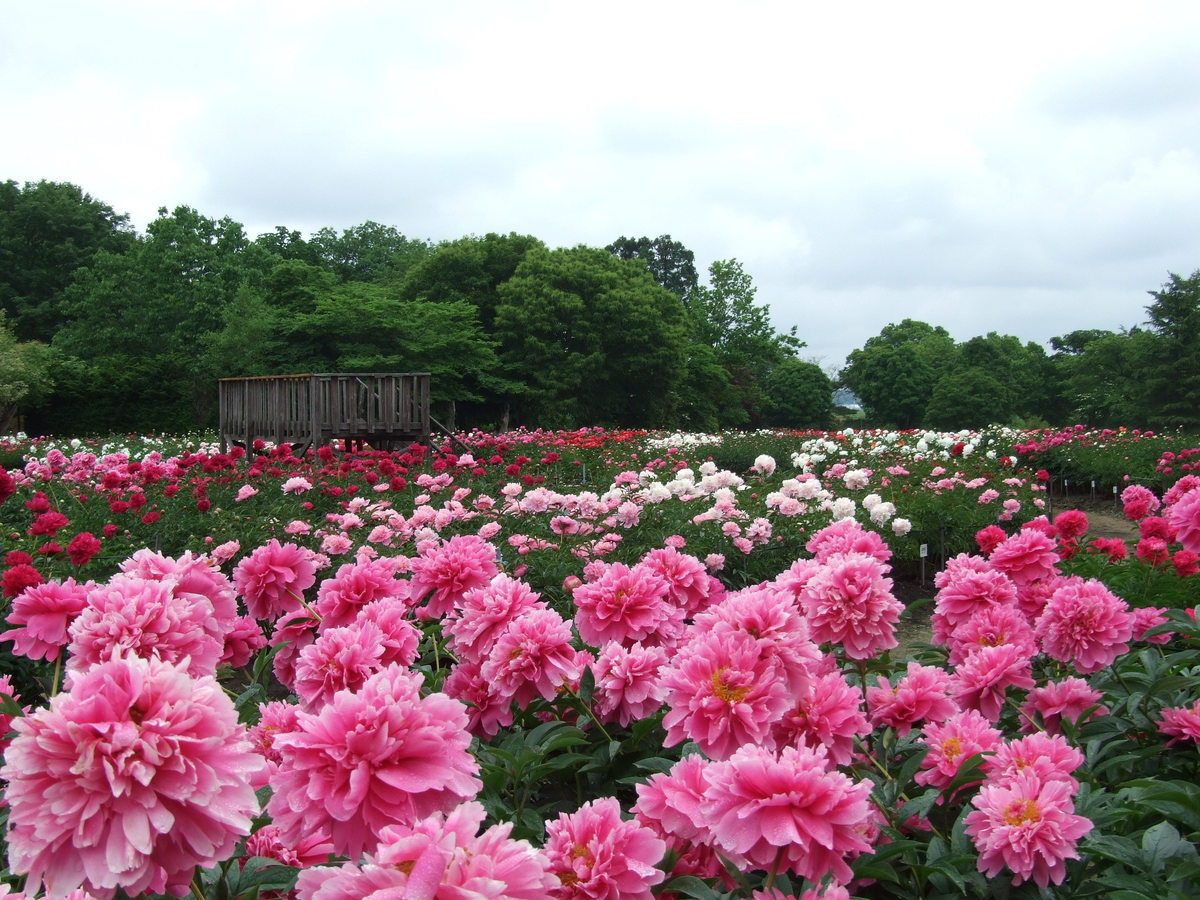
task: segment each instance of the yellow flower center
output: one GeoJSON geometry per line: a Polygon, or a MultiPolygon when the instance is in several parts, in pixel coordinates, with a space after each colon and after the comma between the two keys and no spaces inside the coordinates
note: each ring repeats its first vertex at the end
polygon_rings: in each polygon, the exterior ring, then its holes
{"type": "Polygon", "coordinates": [[[1004,819],[1007,824],[1015,826],[1027,823],[1040,821],[1040,812],[1034,801],[1027,799],[1016,800],[1009,804],[1004,814],[1004,819]]]}
{"type": "Polygon", "coordinates": [[[711,678],[713,693],[718,699],[728,703],[736,703],[742,701],[749,692],[749,686],[737,687],[729,685],[725,680],[725,674],[728,670],[725,666],[714,672],[711,678]]]}

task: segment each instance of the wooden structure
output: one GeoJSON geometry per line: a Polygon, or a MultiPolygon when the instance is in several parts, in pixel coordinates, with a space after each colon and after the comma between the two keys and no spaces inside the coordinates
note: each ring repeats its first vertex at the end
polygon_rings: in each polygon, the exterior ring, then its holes
{"type": "Polygon", "coordinates": [[[348,448],[368,444],[375,449],[391,449],[427,437],[430,432],[430,375],[426,373],[340,373],[228,378],[219,380],[219,423],[222,451],[235,444],[249,449],[255,439],[292,444],[298,453],[342,439],[348,448]]]}

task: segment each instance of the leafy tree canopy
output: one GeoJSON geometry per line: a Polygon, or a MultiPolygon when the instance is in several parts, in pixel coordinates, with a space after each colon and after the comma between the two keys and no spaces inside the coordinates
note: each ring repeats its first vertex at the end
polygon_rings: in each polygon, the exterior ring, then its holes
{"type": "Polygon", "coordinates": [[[766,384],[767,403],[766,410],[766,423],[772,426],[822,429],[828,427],[832,421],[834,409],[832,381],[818,364],[797,359],[786,359],[769,374],[766,384]]]}
{"type": "Polygon", "coordinates": [[[643,261],[647,269],[659,284],[676,294],[686,306],[690,304],[692,293],[696,290],[699,280],[693,252],[679,242],[672,239],[668,233],[653,239],[646,237],[631,238],[622,236],[605,248],[621,259],[635,259],[643,261]]]}
{"type": "Polygon", "coordinates": [[[942,376],[957,364],[957,346],[948,332],[942,327],[911,319],[885,326],[879,335],[868,339],[862,348],[852,351],[840,378],[861,400],[868,418],[878,424],[904,428],[914,427],[921,423],[935,386],[942,376]]]}

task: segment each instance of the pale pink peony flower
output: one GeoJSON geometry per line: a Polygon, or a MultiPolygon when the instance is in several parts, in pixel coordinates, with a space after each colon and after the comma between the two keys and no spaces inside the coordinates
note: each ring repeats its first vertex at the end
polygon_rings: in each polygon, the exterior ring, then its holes
{"type": "Polygon", "coordinates": [[[952,675],[951,681],[952,695],[963,709],[979,710],[991,723],[998,721],[1008,688],[1030,689],[1035,685],[1031,673],[1031,656],[1013,644],[1000,644],[995,646],[980,647],[968,656],[952,675]]]}
{"type": "Polygon", "coordinates": [[[823,563],[836,554],[862,553],[873,557],[882,564],[887,564],[891,556],[891,552],[881,537],[876,533],[865,528],[852,518],[846,518],[833,523],[823,528],[813,535],[805,545],[807,550],[814,555],[817,561],[823,563]]]}
{"type": "Polygon", "coordinates": [[[663,833],[689,842],[708,843],[711,838],[708,820],[701,811],[701,805],[709,785],[707,772],[712,763],[698,755],[689,755],[673,765],[668,773],[657,773],[635,787],[638,797],[633,810],[638,821],[652,825],[663,833]]]}
{"type": "Polygon", "coordinates": [[[1200,553],[1200,487],[1196,487],[1184,494],[1167,509],[1166,517],[1176,536],[1176,540],[1191,552],[1200,553]]]}
{"type": "Polygon", "coordinates": [[[935,616],[952,629],[964,623],[983,610],[1000,606],[1015,606],[1017,601],[1017,587],[1003,572],[992,569],[980,572],[962,569],[955,577],[945,582],[935,597],[935,616]]]}
{"type": "Polygon", "coordinates": [[[422,603],[417,609],[417,617],[423,620],[439,619],[451,612],[469,590],[487,585],[498,572],[495,546],[474,535],[456,535],[443,543],[421,550],[419,557],[412,562],[411,597],[414,603],[422,603]]]}
{"type": "Polygon", "coordinates": [[[12,600],[11,610],[7,618],[9,624],[16,626],[0,634],[0,641],[13,641],[13,653],[33,659],[57,660],[61,651],[69,641],[68,628],[85,606],[87,593],[96,587],[94,582],[78,583],[71,577],[61,582],[45,582],[26,589],[12,600]]]}
{"type": "Polygon", "coordinates": [[[327,629],[317,637],[316,641],[301,650],[297,659],[292,689],[300,699],[303,711],[313,712],[329,702],[338,691],[356,691],[373,675],[386,667],[381,631],[375,624],[367,624],[327,629]]]}
{"type": "Polygon", "coordinates": [[[576,684],[581,673],[581,665],[571,644],[571,626],[554,610],[534,608],[527,610],[509,622],[498,636],[481,668],[481,676],[491,683],[493,692],[514,699],[522,710],[537,696],[551,701],[564,683],[576,684]]]}
{"type": "Polygon", "coordinates": [[[962,763],[975,754],[992,752],[999,746],[1002,738],[1001,733],[990,725],[987,719],[975,710],[967,710],[949,717],[941,724],[927,723],[922,730],[922,738],[929,751],[922,761],[920,770],[914,776],[915,782],[944,789],[948,787],[956,776],[962,763]]]}
{"type": "Polygon", "coordinates": [[[818,643],[829,643],[842,646],[850,659],[860,660],[872,658],[880,652],[898,646],[894,628],[904,607],[892,594],[892,580],[884,576],[885,566],[875,558],[862,553],[853,552],[845,554],[835,554],[826,559],[824,569],[808,580],[799,597],[808,618],[812,639],[818,643]]]}
{"type": "Polygon", "coordinates": [[[510,839],[511,823],[495,825],[478,835],[485,813],[480,803],[466,802],[445,815],[438,812],[409,826],[393,825],[384,829],[377,849],[359,864],[348,862],[340,867],[312,867],[300,873],[296,891],[297,900],[362,900],[366,898],[406,900],[551,900],[558,882],[549,871],[549,859],[525,841],[510,839]]]}
{"type": "Polygon", "coordinates": [[[281,487],[282,493],[293,494],[299,494],[311,490],[313,486],[311,482],[300,476],[295,476],[284,481],[281,487]]]}
{"type": "Polygon", "coordinates": [[[243,599],[249,614],[259,620],[274,619],[285,613],[300,609],[304,592],[316,582],[316,569],[309,551],[295,544],[282,544],[272,539],[242,559],[234,569],[232,580],[237,591],[243,599]]]}
{"type": "Polygon", "coordinates": [[[372,602],[383,599],[392,599],[408,601],[410,584],[396,577],[395,565],[389,556],[375,559],[357,561],[340,566],[334,576],[323,580],[318,587],[317,599],[313,607],[321,618],[320,630],[350,625],[361,609],[372,602]]]}
{"type": "Polygon", "coordinates": [[[951,683],[949,673],[938,667],[926,666],[910,661],[907,665],[906,674],[900,678],[893,689],[887,678],[879,678],[877,686],[868,688],[866,696],[872,722],[893,727],[901,737],[907,735],[918,722],[940,723],[959,711],[959,705],[950,697],[951,683]]]}
{"type": "Polygon", "coordinates": [[[455,609],[443,622],[443,631],[449,640],[450,647],[460,660],[470,660],[481,663],[487,656],[496,639],[511,620],[528,610],[548,608],[539,595],[523,582],[504,573],[493,576],[488,584],[466,592],[455,609]]]}
{"type": "Polygon", "coordinates": [[[986,558],[975,555],[961,553],[947,560],[943,569],[934,576],[934,585],[940,590],[968,573],[992,572],[993,568],[986,558]]]}
{"type": "Polygon", "coordinates": [[[665,879],[665,873],[656,867],[666,852],[666,843],[648,828],[634,820],[622,820],[619,802],[609,796],[585,803],[576,813],[560,813],[557,819],[546,823],[546,840],[544,850],[550,861],[550,871],[561,882],[553,895],[561,900],[651,900],[653,887],[665,879]]]}
{"type": "Polygon", "coordinates": [[[1059,780],[1069,783],[1074,791],[1078,784],[1072,773],[1085,761],[1083,755],[1077,748],[1073,747],[1060,735],[1043,732],[1036,732],[1024,737],[1005,742],[990,756],[984,759],[983,768],[986,776],[993,782],[1002,783],[1012,780],[1021,772],[1031,772],[1042,781],[1059,780]]]}
{"type": "Polygon", "coordinates": [[[245,484],[239,488],[235,497],[235,502],[242,502],[258,494],[259,490],[251,485],[245,484]]]}
{"type": "Polygon", "coordinates": [[[315,714],[298,712],[296,730],[276,735],[273,744],[282,759],[271,779],[273,794],[267,809],[287,840],[299,840],[303,835],[326,829],[337,852],[354,858],[375,845],[386,825],[411,823],[428,815],[450,809],[479,791],[478,764],[469,752],[471,737],[466,729],[467,715],[462,704],[438,692],[421,697],[422,676],[392,666],[370,677],[358,692],[340,691],[315,714]]]}
{"type": "Polygon", "coordinates": [[[617,722],[623,727],[629,727],[632,721],[650,717],[662,706],[666,692],[659,678],[659,671],[667,663],[668,653],[663,647],[647,647],[637,644],[627,648],[615,642],[609,642],[601,650],[592,666],[595,684],[594,705],[597,716],[604,722],[617,722]]]}
{"type": "Polygon", "coordinates": [[[327,863],[334,851],[327,835],[322,832],[305,835],[295,842],[283,840],[282,830],[277,825],[269,824],[262,827],[247,840],[245,851],[246,856],[272,859],[285,865],[296,867],[310,867],[327,863]]]}
{"type": "Polygon", "coordinates": [[[1057,682],[1050,682],[1040,687],[1036,687],[1029,691],[1021,707],[1022,719],[1021,731],[1029,732],[1036,727],[1035,716],[1040,719],[1041,725],[1048,733],[1059,733],[1062,718],[1078,724],[1085,720],[1083,715],[1094,708],[1087,718],[1108,714],[1108,708],[1102,704],[1103,694],[1091,688],[1085,680],[1075,677],[1069,677],[1057,682]]]}
{"type": "Polygon", "coordinates": [[[1190,706],[1163,708],[1159,731],[1172,739],[1167,744],[1172,744],[1187,740],[1200,744],[1200,700],[1196,700],[1190,706]]]}
{"type": "Polygon", "coordinates": [[[1112,663],[1118,656],[1128,651],[1133,632],[1134,618],[1126,602],[1109,591],[1101,581],[1071,578],[1056,589],[1035,624],[1035,634],[1043,651],[1054,660],[1071,663],[1081,675],[1093,673],[1112,663]]]}
{"type": "Polygon", "coordinates": [[[120,569],[123,574],[155,581],[171,580],[176,594],[190,600],[192,595],[205,598],[211,605],[214,615],[222,627],[227,627],[237,616],[235,588],[228,577],[220,571],[214,559],[187,551],[178,558],[171,558],[145,548],[136,552],[128,559],[121,563],[120,569]]]}
{"type": "Polygon", "coordinates": [[[1155,627],[1170,621],[1166,615],[1167,609],[1155,607],[1142,607],[1131,610],[1134,617],[1134,622],[1132,640],[1144,640],[1149,643],[1162,644],[1169,643],[1174,632],[1165,632],[1149,637],[1145,637],[1146,632],[1155,627]]]}
{"type": "Polygon", "coordinates": [[[668,666],[660,672],[669,709],[662,723],[667,733],[665,745],[670,746],[693,739],[707,755],[715,759],[727,758],[740,746],[747,743],[765,743],[772,747],[771,734],[775,723],[779,721],[791,705],[787,682],[777,657],[768,655],[768,646],[744,632],[713,631],[700,634],[680,647],[668,666]]]}
{"type": "Polygon", "coordinates": [[[265,764],[252,750],[232,702],[212,677],[190,678],[185,672],[161,660],[132,657],[101,663],[78,677],[69,693],[60,693],[44,708],[12,723],[19,734],[8,750],[0,776],[7,781],[9,859],[13,872],[27,874],[31,888],[40,885],[57,897],[78,887],[109,897],[118,886],[129,895],[169,892],[181,897],[186,892],[196,866],[211,866],[228,859],[238,841],[249,833],[258,805],[251,782],[265,764]]]}
{"type": "Polygon", "coordinates": [[[988,559],[990,565],[1004,573],[1018,586],[1044,579],[1056,574],[1059,558],[1054,540],[1040,531],[1032,528],[1024,528],[1016,534],[1009,537],[994,549],[988,559]]]}
{"type": "Polygon", "coordinates": [[[86,607],[70,625],[67,667],[68,681],[92,666],[122,656],[133,655],[185,666],[191,676],[214,674],[224,648],[224,632],[215,633],[216,623],[211,604],[202,595],[176,595],[172,578],[155,581],[120,574],[89,592],[86,607]]]}
{"type": "Polygon", "coordinates": [[[956,628],[947,636],[938,635],[935,625],[935,640],[940,640],[948,645],[949,651],[948,663],[953,666],[958,666],[972,653],[981,648],[1009,644],[1015,646],[1026,656],[1031,658],[1037,654],[1038,650],[1033,628],[1028,619],[1014,605],[988,608],[982,610],[956,628]]]}
{"type": "Polygon", "coordinates": [[[609,641],[615,641],[627,645],[652,638],[662,628],[677,635],[681,628],[683,610],[668,601],[669,586],[665,580],[649,568],[637,566],[631,569],[623,564],[614,562],[597,580],[577,586],[571,594],[576,607],[575,622],[580,638],[586,643],[597,647],[609,641]]]}
{"type": "Polygon", "coordinates": [[[848,882],[853,876],[847,861],[853,855],[871,850],[861,831],[870,816],[870,781],[857,782],[833,769],[823,749],[785,747],[778,756],[762,747],[747,744],[725,761],[713,764],[708,771],[709,788],[700,806],[718,846],[756,869],[792,872],[816,882],[830,874],[836,882],[848,882]]]}
{"type": "Polygon", "coordinates": [[[1061,780],[1043,781],[1032,773],[1019,773],[1007,782],[985,784],[971,803],[975,810],[966,816],[966,829],[979,852],[978,869],[989,877],[994,877],[1006,866],[1013,874],[1012,884],[1016,885],[1032,879],[1043,889],[1050,884],[1061,884],[1066,877],[1065,860],[1079,858],[1076,846],[1078,839],[1092,830],[1093,822],[1075,814],[1071,786],[1061,780]]]}
{"type": "Polygon", "coordinates": [[[470,659],[464,659],[453,665],[442,686],[443,691],[449,696],[460,701],[466,706],[468,715],[468,730],[475,736],[485,738],[495,737],[501,727],[508,727],[513,721],[512,695],[496,690],[496,686],[483,677],[480,663],[470,659]]]}
{"type": "Polygon", "coordinates": [[[641,560],[638,567],[647,569],[659,576],[667,583],[669,603],[683,610],[685,614],[692,615],[719,601],[724,594],[725,588],[719,580],[709,574],[706,565],[694,556],[680,553],[673,545],[649,551],[641,560]]]}
{"type": "Polygon", "coordinates": [[[793,746],[824,747],[833,763],[840,765],[850,764],[855,752],[855,739],[870,733],[871,728],[861,708],[862,693],[848,683],[842,673],[836,669],[813,677],[807,681],[795,699],[793,707],[776,725],[774,739],[776,747],[793,746]]]}
{"type": "Polygon", "coordinates": [[[282,759],[280,752],[274,746],[275,736],[295,730],[297,723],[297,715],[300,710],[297,705],[281,701],[272,701],[259,704],[259,721],[247,729],[247,736],[253,748],[266,762],[268,776],[275,771],[282,759]]]}

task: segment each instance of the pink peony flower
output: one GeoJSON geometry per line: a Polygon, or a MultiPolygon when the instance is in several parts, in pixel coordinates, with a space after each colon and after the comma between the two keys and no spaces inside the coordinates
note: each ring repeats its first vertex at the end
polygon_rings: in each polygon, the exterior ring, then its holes
{"type": "Polygon", "coordinates": [[[981,648],[1009,644],[1016,646],[1026,658],[1035,656],[1038,650],[1032,625],[1015,604],[1011,606],[999,606],[983,609],[953,630],[951,634],[943,639],[950,649],[948,661],[952,666],[958,666],[972,653],[981,648]]]}
{"type": "Polygon", "coordinates": [[[340,867],[309,868],[300,873],[296,889],[297,900],[362,900],[366,898],[416,900],[481,900],[485,898],[516,900],[551,900],[558,882],[549,871],[549,859],[526,842],[510,839],[511,823],[495,825],[478,835],[485,813],[480,803],[466,802],[447,814],[435,813],[409,826],[395,825],[384,829],[377,849],[359,864],[348,862],[340,867]]]}
{"type": "Polygon", "coordinates": [[[498,572],[495,546],[474,535],[456,535],[443,543],[421,551],[418,558],[412,562],[411,596],[414,603],[425,603],[417,609],[418,618],[424,620],[439,619],[450,613],[468,591],[487,585],[498,572]]]}
{"type": "Polygon", "coordinates": [[[478,765],[469,752],[471,737],[466,729],[467,715],[462,704],[438,692],[421,697],[422,676],[392,666],[370,677],[358,692],[340,691],[316,713],[298,712],[296,730],[276,735],[273,744],[282,759],[271,779],[273,794],[267,809],[286,839],[293,842],[314,831],[327,831],[337,853],[355,857],[375,845],[386,825],[411,823],[432,813],[447,811],[479,791],[478,765]]]}
{"type": "Polygon", "coordinates": [[[1036,687],[1029,691],[1021,707],[1022,720],[1021,731],[1033,731],[1036,726],[1035,716],[1039,718],[1042,726],[1048,733],[1057,734],[1060,730],[1060,722],[1064,718],[1076,724],[1087,720],[1082,717],[1090,709],[1094,709],[1086,718],[1108,714],[1108,708],[1102,704],[1103,694],[1091,688],[1085,680],[1075,677],[1069,677],[1057,682],[1050,682],[1040,687],[1036,687]]]}
{"type": "Polygon", "coordinates": [[[868,530],[851,518],[837,521],[821,529],[805,545],[807,550],[814,555],[818,562],[826,562],[830,556],[837,554],[860,553],[874,557],[879,563],[887,565],[892,553],[881,537],[875,532],[868,530]]]}
{"type": "Polygon", "coordinates": [[[579,585],[572,593],[576,608],[575,623],[580,637],[585,643],[597,647],[609,641],[616,641],[626,645],[651,639],[662,627],[678,635],[684,611],[668,601],[669,586],[665,580],[649,568],[636,566],[632,569],[620,563],[614,563],[595,581],[579,585]]]}
{"type": "Polygon", "coordinates": [[[258,622],[250,616],[238,616],[225,635],[222,655],[219,662],[237,668],[247,665],[256,653],[266,645],[266,639],[258,622]]]}
{"type": "Polygon", "coordinates": [[[1031,657],[1020,648],[1011,644],[1000,644],[995,646],[981,647],[970,654],[952,675],[951,684],[953,697],[963,709],[979,710],[991,723],[998,721],[1008,687],[1027,689],[1035,686],[1031,673],[1031,657]]]}
{"type": "Polygon", "coordinates": [[[836,882],[848,882],[853,876],[846,858],[871,849],[860,830],[870,816],[869,798],[871,787],[868,781],[856,782],[833,769],[823,749],[785,747],[778,756],[760,746],[746,745],[724,762],[712,764],[708,773],[710,786],[700,806],[718,846],[756,869],[790,871],[816,882],[831,874],[836,882]]]}
{"type": "Polygon", "coordinates": [[[1072,663],[1079,673],[1088,674],[1099,671],[1128,650],[1128,641],[1132,638],[1134,618],[1126,602],[1112,593],[1100,581],[1071,578],[1055,590],[1035,624],[1035,634],[1044,652],[1055,660],[1072,663]]]}
{"type": "Polygon", "coordinates": [[[221,635],[232,626],[237,616],[236,595],[234,586],[210,557],[186,552],[178,558],[171,558],[147,549],[140,549],[119,566],[123,574],[154,581],[172,581],[174,594],[190,602],[197,602],[201,598],[210,604],[216,621],[212,634],[221,635]]]}
{"type": "Polygon", "coordinates": [[[1069,509],[1058,514],[1053,521],[1054,528],[1058,537],[1065,540],[1071,540],[1081,537],[1088,531],[1089,523],[1087,514],[1081,510],[1075,509],[1069,509]]]}
{"type": "Polygon", "coordinates": [[[61,650],[69,641],[68,628],[85,606],[87,593],[96,586],[93,582],[78,584],[72,577],[60,582],[48,582],[30,587],[13,599],[7,621],[15,627],[0,634],[0,641],[13,641],[13,653],[33,659],[57,660],[61,650]]]}
{"type": "Polygon", "coordinates": [[[508,727],[513,721],[512,696],[499,690],[483,676],[480,663],[466,658],[453,665],[442,686],[443,691],[452,698],[460,701],[466,706],[468,714],[468,729],[473,735],[486,738],[495,736],[501,727],[508,727]]]}
{"type": "Polygon", "coordinates": [[[977,531],[975,535],[975,539],[981,553],[986,555],[991,553],[995,548],[1007,538],[1005,531],[997,525],[993,524],[977,531]]]}
{"type": "Polygon", "coordinates": [[[976,754],[992,752],[1000,745],[1002,734],[990,725],[987,719],[975,710],[967,710],[949,717],[941,724],[927,723],[922,731],[922,737],[929,751],[921,763],[921,769],[914,776],[915,782],[946,789],[957,775],[960,767],[965,760],[976,754]]]}
{"type": "Polygon", "coordinates": [[[793,746],[824,747],[832,761],[839,766],[849,764],[854,756],[856,738],[870,733],[871,728],[861,708],[862,694],[857,688],[852,687],[837,669],[809,678],[795,700],[794,706],[776,725],[774,738],[776,747],[793,746]]]}
{"type": "Polygon", "coordinates": [[[647,647],[637,644],[627,648],[615,642],[610,642],[603,647],[591,667],[595,681],[594,704],[596,714],[605,722],[616,721],[623,727],[629,727],[631,722],[652,716],[662,705],[666,693],[659,677],[659,670],[667,664],[668,654],[663,647],[647,647]]]}
{"type": "Polygon", "coordinates": [[[1200,699],[1188,706],[1162,709],[1162,717],[1159,726],[1159,731],[1172,739],[1167,744],[1172,744],[1187,740],[1200,744],[1200,699]]]}
{"type": "Polygon", "coordinates": [[[571,626],[556,611],[534,608],[526,611],[509,622],[498,636],[481,668],[481,676],[489,682],[496,693],[514,700],[522,710],[537,696],[551,701],[564,683],[575,684],[581,673],[581,666],[571,645],[571,626]]]}
{"type": "Polygon", "coordinates": [[[1005,575],[998,570],[976,571],[964,570],[943,584],[935,597],[935,616],[951,630],[967,621],[984,609],[1007,606],[1015,606],[1017,602],[1017,590],[1015,584],[1005,575]]]}
{"type": "Polygon", "coordinates": [[[1061,884],[1066,877],[1065,860],[1078,858],[1077,840],[1093,828],[1091,821],[1074,813],[1071,786],[1060,780],[1042,781],[1035,774],[1022,772],[1005,782],[985,784],[971,803],[975,810],[966,817],[966,829],[980,854],[978,869],[989,877],[994,877],[1006,866],[1013,874],[1012,884],[1016,885],[1032,879],[1044,890],[1050,883],[1061,884]]]}
{"type": "Polygon", "coordinates": [[[993,755],[983,760],[983,771],[992,782],[1002,783],[1013,780],[1019,773],[1030,772],[1042,781],[1059,780],[1068,783],[1074,791],[1078,783],[1072,774],[1084,761],[1083,755],[1077,748],[1070,746],[1062,735],[1036,732],[1021,738],[1004,742],[993,755]]]}
{"type": "Polygon", "coordinates": [[[118,574],[108,584],[96,586],[88,594],[87,605],[70,625],[67,667],[68,678],[72,679],[93,665],[122,656],[135,655],[185,666],[191,676],[214,674],[224,648],[224,631],[218,631],[211,604],[201,595],[177,595],[173,578],[156,581],[118,574]]]}
{"type": "Polygon", "coordinates": [[[880,652],[898,646],[894,628],[904,607],[892,594],[892,580],[884,576],[885,566],[875,558],[861,553],[833,554],[825,560],[825,568],[809,579],[801,592],[800,599],[808,618],[812,639],[818,643],[829,643],[842,646],[850,659],[860,660],[872,658],[880,652]]]}
{"type": "Polygon", "coordinates": [[[988,560],[992,567],[1000,570],[1019,586],[1049,577],[1057,573],[1058,556],[1054,540],[1036,529],[1025,528],[1008,538],[993,550],[988,560]]]}
{"type": "Polygon", "coordinates": [[[356,691],[373,675],[386,667],[381,631],[376,625],[367,624],[328,629],[319,635],[315,642],[303,648],[298,655],[292,689],[300,699],[302,708],[309,712],[316,711],[340,691],[356,691]]]}
{"type": "Polygon", "coordinates": [[[667,733],[665,745],[672,746],[686,740],[694,740],[710,758],[725,759],[745,743],[766,743],[773,747],[770,736],[774,725],[787,711],[791,704],[787,683],[777,658],[767,654],[768,646],[744,632],[711,631],[699,634],[681,646],[661,675],[668,711],[662,723],[667,733]]]}
{"type": "Polygon", "coordinates": [[[1140,485],[1130,485],[1123,490],[1120,496],[1123,505],[1125,517],[1132,520],[1139,520],[1161,508],[1159,498],[1150,490],[1140,485]]]}
{"type": "Polygon", "coordinates": [[[690,755],[675,763],[667,773],[658,773],[635,786],[638,796],[634,809],[637,820],[650,824],[664,833],[691,842],[710,843],[709,821],[701,811],[701,805],[709,785],[707,772],[712,763],[698,755],[690,755]]]}
{"type": "Polygon", "coordinates": [[[296,867],[309,867],[327,863],[333,852],[333,847],[325,833],[319,832],[303,836],[297,841],[285,841],[281,829],[277,825],[269,824],[262,827],[247,840],[245,851],[247,857],[261,857],[275,860],[285,865],[296,867]]]}
{"type": "Polygon", "coordinates": [[[1186,549],[1195,553],[1200,553],[1200,487],[1196,487],[1184,494],[1169,507],[1166,513],[1166,518],[1175,532],[1176,540],[1186,549]]]}
{"type": "Polygon", "coordinates": [[[1162,644],[1169,643],[1174,632],[1165,632],[1148,638],[1144,636],[1148,630],[1169,621],[1166,615],[1167,609],[1154,607],[1133,608],[1134,622],[1132,640],[1144,640],[1149,643],[1162,644]]]}
{"type": "Polygon", "coordinates": [[[498,636],[512,619],[528,610],[548,608],[539,595],[523,582],[501,572],[486,585],[466,591],[456,608],[443,621],[443,631],[448,637],[451,649],[459,658],[480,662],[485,659],[498,636]]]}
{"type": "Polygon", "coordinates": [[[893,689],[887,678],[879,678],[877,686],[867,689],[867,700],[872,722],[893,727],[901,737],[907,735],[915,724],[922,721],[940,723],[960,710],[958,705],[950,696],[951,683],[949,673],[937,667],[925,666],[909,661],[905,675],[900,678],[893,689]]]}
{"type": "Polygon", "coordinates": [[[274,619],[285,613],[300,610],[303,593],[315,583],[315,566],[308,550],[294,544],[281,544],[274,538],[242,559],[234,569],[232,580],[237,591],[243,599],[250,615],[259,620],[274,619]]]}
{"type": "Polygon", "coordinates": [[[846,888],[841,885],[834,884],[821,888],[814,888],[806,890],[797,896],[784,894],[777,887],[761,891],[754,891],[751,895],[751,900],[851,900],[851,896],[846,888]]]}
{"type": "Polygon", "coordinates": [[[396,571],[393,559],[387,556],[371,560],[360,560],[340,566],[333,577],[325,579],[320,583],[314,608],[321,618],[320,630],[345,626],[352,623],[360,610],[368,604],[385,598],[407,601],[409,594],[409,582],[396,578],[396,571]]]}
{"type": "Polygon", "coordinates": [[[265,764],[252,750],[231,701],[211,676],[195,679],[161,660],[132,657],[103,662],[78,677],[69,692],[55,696],[48,707],[12,723],[19,734],[8,750],[0,776],[7,781],[9,859],[13,871],[27,875],[30,888],[42,885],[56,897],[79,887],[107,897],[120,887],[130,896],[146,892],[185,895],[196,866],[212,866],[227,859],[250,828],[259,806],[250,782],[265,764]]]}
{"type": "Polygon", "coordinates": [[[710,575],[705,564],[693,556],[681,553],[673,546],[648,551],[639,564],[639,568],[647,569],[667,582],[669,602],[690,615],[701,611],[721,599],[725,589],[719,580],[710,575]]]}
{"type": "Polygon", "coordinates": [[[622,820],[619,802],[609,796],[585,803],[575,814],[560,813],[557,820],[546,822],[545,854],[550,858],[550,872],[558,878],[560,885],[553,895],[560,900],[651,900],[653,887],[665,879],[665,873],[656,867],[666,852],[666,843],[648,828],[634,820],[622,820]]]}
{"type": "Polygon", "coordinates": [[[259,721],[248,729],[247,736],[253,748],[267,762],[267,775],[273,773],[283,758],[273,744],[278,735],[295,730],[297,723],[298,706],[282,701],[270,701],[259,705],[259,721]]]}

